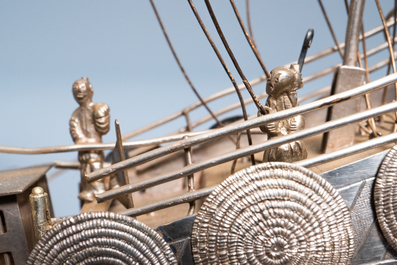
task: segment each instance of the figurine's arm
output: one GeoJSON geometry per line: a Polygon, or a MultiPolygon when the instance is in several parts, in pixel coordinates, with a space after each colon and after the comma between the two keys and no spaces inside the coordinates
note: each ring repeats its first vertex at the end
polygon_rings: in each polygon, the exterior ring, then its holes
{"type": "Polygon", "coordinates": [[[97,132],[101,135],[105,134],[109,131],[110,127],[110,109],[107,104],[101,103],[96,103],[94,108],[95,128],[97,132]]]}
{"type": "Polygon", "coordinates": [[[70,128],[70,133],[75,144],[80,144],[85,142],[85,138],[81,129],[80,122],[78,118],[73,114],[69,122],[70,128]]]}
{"type": "Polygon", "coordinates": [[[305,120],[303,116],[299,115],[296,116],[290,119],[290,131],[293,132],[301,130],[305,128],[305,120]]]}
{"type": "MultiPolygon", "coordinates": [[[[277,136],[279,132],[278,131],[277,126],[278,128],[278,122],[271,122],[259,127],[261,131],[268,134],[269,135],[273,136],[277,136]]],[[[269,106],[268,112],[269,110],[269,115],[270,113],[274,113],[276,112],[273,108],[272,110],[269,106]]],[[[258,117],[262,116],[263,115],[259,110],[258,113],[258,117]]]]}

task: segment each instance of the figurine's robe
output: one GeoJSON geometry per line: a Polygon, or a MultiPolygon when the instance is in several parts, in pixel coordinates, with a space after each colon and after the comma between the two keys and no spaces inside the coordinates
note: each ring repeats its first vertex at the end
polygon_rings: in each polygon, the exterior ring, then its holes
{"type": "MultiPolygon", "coordinates": [[[[107,133],[110,128],[109,106],[103,103],[92,103],[87,107],[81,106],[74,111],[70,120],[70,133],[76,145],[77,144],[81,144],[102,143],[101,136],[107,133]]],[[[104,153],[100,150],[95,150],[91,151],[80,151],[78,155],[79,162],[83,164],[94,165],[92,164],[98,163],[102,164],[104,159],[104,153]]]]}
{"type": "MultiPolygon", "coordinates": [[[[264,152],[263,162],[273,162],[280,161],[289,163],[301,160],[307,158],[307,152],[305,147],[299,140],[269,149],[264,152]]],[[[267,123],[259,128],[264,132],[267,133],[269,139],[279,136],[288,135],[304,128],[305,126],[305,119],[300,115],[279,121],[267,123]]],[[[298,105],[296,90],[291,92],[278,95],[276,98],[270,94],[265,105],[271,109],[270,113],[273,113],[292,108],[298,105]]]]}

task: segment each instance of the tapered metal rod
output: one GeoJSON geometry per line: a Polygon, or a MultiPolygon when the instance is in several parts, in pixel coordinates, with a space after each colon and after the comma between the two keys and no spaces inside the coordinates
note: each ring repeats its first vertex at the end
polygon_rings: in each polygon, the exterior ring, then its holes
{"type": "Polygon", "coordinates": [[[357,62],[357,57],[359,38],[361,29],[363,13],[364,12],[365,0],[351,0],[349,8],[348,26],[347,27],[345,40],[348,45],[345,46],[343,65],[352,66],[356,66],[357,62]]]}
{"type": "Polygon", "coordinates": [[[162,209],[178,205],[185,203],[189,203],[205,197],[209,195],[216,187],[217,186],[212,186],[214,187],[210,187],[187,193],[187,194],[176,197],[171,199],[165,200],[148,205],[147,205],[140,207],[129,209],[121,213],[122,214],[133,217],[148,213],[162,209]]]}
{"type": "Polygon", "coordinates": [[[246,147],[199,163],[193,164],[182,169],[139,183],[127,185],[95,195],[98,202],[102,202],[111,199],[115,198],[123,194],[130,193],[145,189],[178,179],[193,173],[198,172],[211,167],[231,161],[250,154],[259,152],[291,142],[322,133],[353,123],[386,113],[397,110],[397,102],[393,102],[379,107],[336,120],[330,121],[312,128],[302,130],[292,134],[281,137],[274,138],[258,145],[246,147]]]}
{"type": "MultiPolygon", "coordinates": [[[[363,68],[361,60],[361,56],[357,45],[357,62],[358,60],[359,67],[363,68]]],[[[350,10],[348,1],[346,0],[345,1],[344,0],[345,4],[345,5],[348,18],[349,18],[349,14],[350,10]]],[[[363,30],[363,22],[361,22],[361,30],[362,28],[363,30]]],[[[361,31],[361,33],[363,34],[366,33],[362,30],[361,31]]],[[[365,37],[362,38],[363,42],[365,41],[365,37]]],[[[348,26],[347,32],[349,31],[349,27],[348,26]]],[[[361,37],[364,35],[360,35],[361,37]]],[[[360,36],[359,39],[361,39],[360,36]]],[[[361,19],[362,21],[362,18],[361,19]]],[[[349,24],[349,21],[348,22],[349,24]]]]}
{"type": "Polygon", "coordinates": [[[256,46],[249,35],[240,16],[237,8],[234,2],[234,0],[230,0],[232,7],[237,18],[241,28],[245,36],[247,41],[264,72],[267,77],[270,77],[270,75],[262,59],[256,46]]]}
{"type": "Polygon", "coordinates": [[[372,82],[344,92],[300,106],[275,113],[266,115],[236,124],[232,124],[216,130],[197,136],[190,137],[189,139],[180,141],[148,152],[128,159],[119,163],[113,165],[109,167],[100,169],[87,175],[86,177],[88,181],[93,181],[136,165],[142,164],[148,161],[153,160],[164,155],[184,149],[194,145],[200,144],[223,137],[227,135],[237,133],[252,128],[258,127],[270,122],[286,119],[304,113],[331,106],[376,90],[397,81],[397,74],[392,74],[372,82]]]}
{"type": "MultiPolygon", "coordinates": [[[[245,105],[244,100],[235,80],[224,60],[211,37],[196,9],[192,1],[193,0],[188,0],[190,6],[197,20],[205,35],[207,39],[214,51],[218,59],[219,60],[228,76],[234,87],[238,97],[241,104],[241,107],[243,114],[244,119],[247,120],[248,118],[245,105]]],[[[252,146],[252,138],[251,134],[249,130],[247,130],[247,136],[248,144],[252,146]]],[[[252,163],[254,166],[255,164],[255,160],[253,156],[251,157],[252,163]]],[[[247,88],[246,84],[244,84],[246,88],[247,88]]]]}
{"type": "Polygon", "coordinates": [[[181,71],[189,85],[201,103],[207,110],[216,122],[221,126],[223,126],[222,122],[217,118],[217,117],[211,110],[206,103],[202,98],[194,86],[183,67],[175,51],[166,31],[159,14],[153,0],[150,0],[150,2],[154,11],[161,28],[168,44],[175,59],[181,71]]]}

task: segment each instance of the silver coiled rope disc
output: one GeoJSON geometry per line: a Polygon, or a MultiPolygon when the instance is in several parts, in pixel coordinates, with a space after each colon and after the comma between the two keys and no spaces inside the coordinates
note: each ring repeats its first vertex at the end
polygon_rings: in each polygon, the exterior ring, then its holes
{"type": "Polygon", "coordinates": [[[122,215],[109,212],[91,212],[78,215],[65,220],[46,233],[44,237],[38,242],[30,255],[27,263],[28,265],[57,264],[117,264],[121,265],[132,264],[177,264],[176,260],[172,251],[159,234],[147,226],[132,218],[122,215]]]}
{"type": "Polygon", "coordinates": [[[304,168],[295,165],[284,163],[265,163],[239,171],[221,183],[209,196],[198,213],[192,229],[192,250],[195,264],[342,264],[350,264],[354,249],[354,236],[351,218],[347,206],[337,191],[323,178],[304,168]]]}
{"type": "Polygon", "coordinates": [[[392,246],[393,250],[397,250],[397,222],[396,218],[397,210],[397,196],[396,198],[397,190],[397,146],[394,146],[389,152],[384,159],[378,172],[375,183],[374,194],[374,199],[376,214],[382,232],[387,241],[392,246]]]}

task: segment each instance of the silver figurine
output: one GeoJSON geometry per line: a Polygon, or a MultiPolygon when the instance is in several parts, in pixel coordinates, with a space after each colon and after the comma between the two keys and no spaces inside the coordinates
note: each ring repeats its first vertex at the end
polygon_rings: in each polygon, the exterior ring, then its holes
{"type": "MultiPolygon", "coordinates": [[[[302,79],[298,64],[291,64],[289,68],[283,66],[277,67],[271,71],[270,76],[267,81],[266,92],[268,96],[266,103],[268,114],[274,113],[298,106],[297,90],[303,87],[302,79]]],[[[263,162],[289,162],[289,163],[307,158],[307,151],[304,144],[300,141],[296,141],[266,150],[263,158],[263,162]]],[[[284,120],[268,123],[260,128],[263,132],[267,133],[269,139],[280,136],[284,136],[305,128],[305,121],[302,115],[298,115],[284,120]]],[[[258,116],[262,116],[262,113],[258,111],[258,116]]]]}
{"type": "MultiPolygon", "coordinates": [[[[74,111],[70,120],[70,133],[75,144],[85,144],[102,143],[102,135],[104,135],[110,130],[110,118],[108,105],[103,103],[96,103],[92,102],[93,90],[92,86],[87,77],[84,77],[74,82],[73,87],[73,94],[75,99],[80,106],[74,111]]],[[[94,201],[94,194],[104,192],[105,190],[105,186],[103,180],[99,180],[91,183],[89,183],[84,179],[85,173],[90,173],[103,167],[104,155],[103,150],[93,150],[89,151],[79,151],[78,155],[78,159],[81,164],[81,192],[79,195],[79,199],[85,201],[94,201]]]]}

